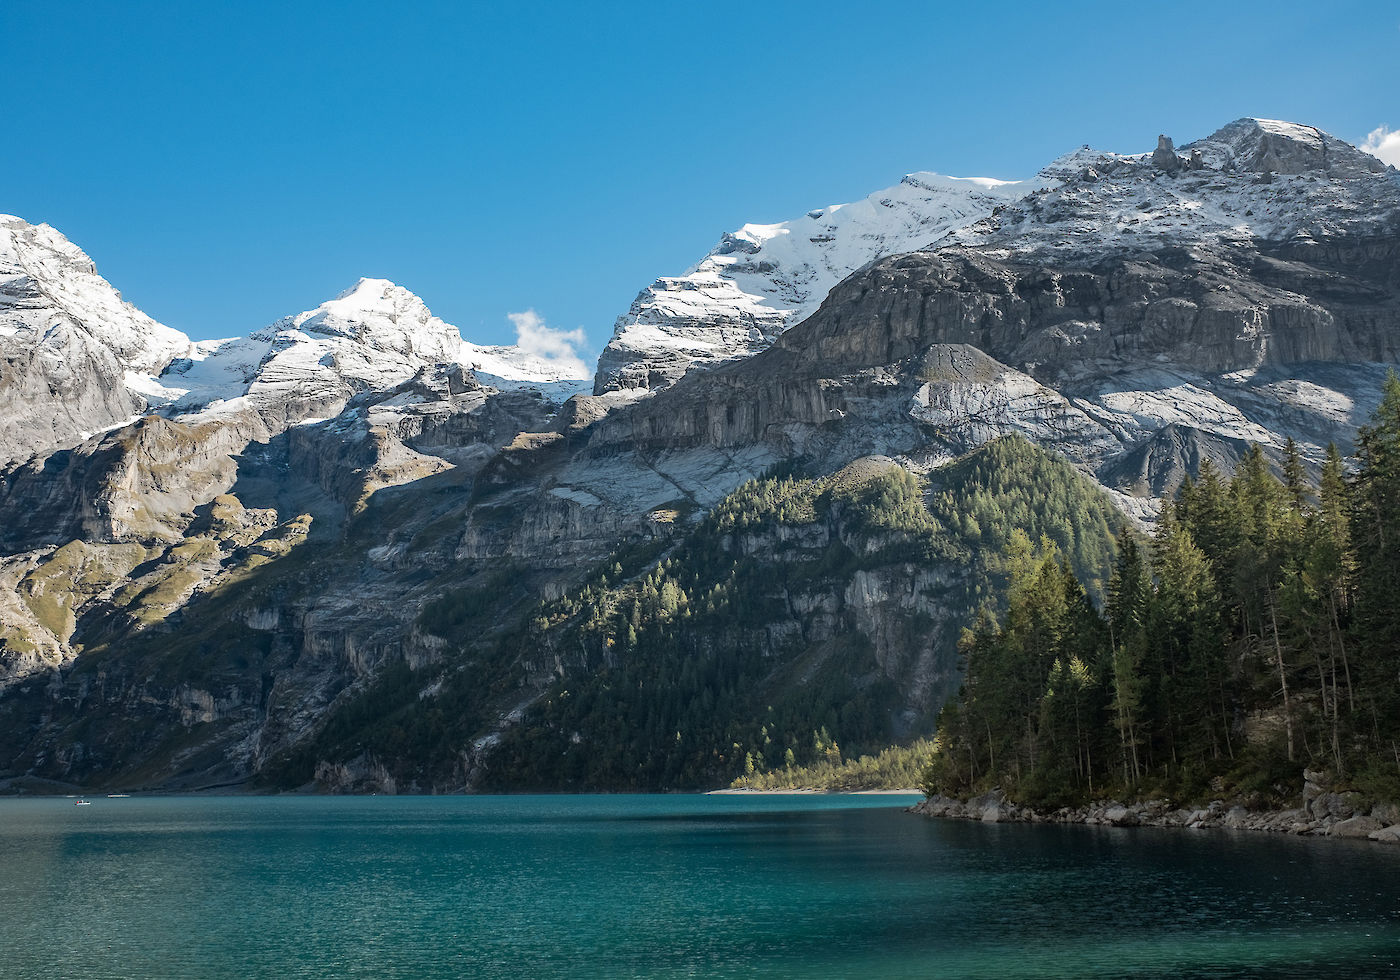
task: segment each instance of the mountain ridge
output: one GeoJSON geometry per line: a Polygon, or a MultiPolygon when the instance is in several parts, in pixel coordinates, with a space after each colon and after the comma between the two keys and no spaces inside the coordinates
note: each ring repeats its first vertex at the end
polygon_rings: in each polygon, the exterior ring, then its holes
{"type": "MultiPolygon", "coordinates": [[[[1400,338],[1399,173],[1355,167],[1323,138],[1253,127],[1243,143],[1180,156],[1167,140],[1155,151],[1126,158],[1080,150],[1060,158],[1046,184],[926,246],[848,268],[811,314],[754,345],[747,340],[708,363],[679,363],[666,348],[649,387],[561,397],[546,384],[505,386],[485,370],[418,357],[418,328],[450,348],[451,337],[411,293],[363,279],[343,298],[184,366],[190,381],[219,364],[254,366],[220,406],[193,398],[0,471],[0,778],[150,779],[163,786],[252,777],[283,758],[327,788],[386,786],[412,770],[408,758],[354,756],[354,741],[317,741],[324,726],[392,706],[423,722],[458,712],[434,788],[483,786],[496,745],[529,755],[556,740],[528,738],[532,704],[599,663],[514,631],[614,561],[632,576],[651,576],[664,554],[749,481],[780,471],[822,481],[863,460],[888,460],[890,500],[930,502],[945,465],[1013,433],[1056,452],[1135,520],[1149,523],[1160,500],[1209,453],[1227,469],[1252,441],[1276,454],[1290,437],[1313,466],[1330,440],[1346,445],[1372,408],[1400,338]],[[1259,218],[1285,238],[1238,233],[1223,211],[1186,207],[1207,197],[1301,209],[1259,218]],[[423,616],[449,598],[462,604],[461,633],[427,631],[423,616]],[[1298,173],[1206,169],[1239,153],[1298,173]],[[356,330],[386,341],[393,354],[366,361],[356,330]],[[141,724],[168,741],[140,742],[141,724]],[[393,699],[369,697],[392,679],[393,699]]],[[[750,636],[759,647],[833,621],[851,633],[840,657],[883,691],[869,711],[895,710],[900,690],[944,691],[955,669],[956,601],[909,606],[903,599],[954,570],[896,560],[874,572],[846,562],[865,539],[849,536],[816,567],[856,578],[798,578],[780,592],[760,561],[749,577],[763,592],[750,636]],[[936,642],[916,627],[927,614],[941,623],[936,642]]],[[[748,263],[782,237],[752,230],[719,257],[748,263]]],[[[983,515],[989,540],[1031,520],[1026,507],[983,515]]],[[[674,330],[737,330],[707,308],[674,330]]],[[[824,531],[784,524],[774,540],[787,549],[824,531]]],[[[695,649],[722,649],[721,622],[707,619],[695,649]]],[[[606,646],[596,653],[607,664],[626,653],[606,646]]],[[[803,253],[833,245],[803,238],[803,253]]]]}
{"type": "Polygon", "coordinates": [[[90,257],[54,228],[0,215],[0,354],[6,366],[0,388],[9,394],[0,416],[0,465],[72,445],[155,410],[172,418],[205,417],[213,405],[236,411],[252,406],[284,423],[303,421],[312,411],[328,411],[360,389],[386,390],[409,379],[421,368],[457,362],[505,388],[535,390],[558,402],[583,387],[568,366],[512,346],[479,346],[464,340],[458,329],[433,316],[419,296],[386,280],[365,278],[314,309],[287,316],[242,337],[197,342],[132,307],[98,272],[90,257]],[[287,410],[287,401],[305,402],[304,409],[287,410]]]}
{"type": "Polygon", "coordinates": [[[1092,240],[1111,248],[1154,247],[1162,240],[1236,243],[1287,238],[1304,231],[1335,236],[1369,224],[1364,211],[1381,207],[1380,220],[1400,214],[1400,174],[1379,160],[1314,127],[1244,117],[1185,147],[1181,158],[1166,136],[1160,153],[1117,154],[1081,147],[1053,160],[1029,180],[1007,181],[917,173],[854,204],[817,209],[800,218],[771,225],[748,225],[724,236],[710,254],[679,277],[664,277],[638,295],[600,357],[594,392],[631,390],[634,396],[673,382],[692,366],[704,367],[757,352],[812,313],[837,281],[822,273],[821,251],[836,244],[861,256],[847,263],[845,274],[887,255],[955,244],[1065,253],[1078,259],[1094,252],[1092,240]],[[827,217],[883,207],[894,213],[896,230],[863,242],[858,222],[853,237],[827,217]],[[1309,185],[1320,172],[1341,189],[1341,201],[1309,185]],[[1338,219],[1322,226],[1305,222],[1336,208],[1338,219]],[[811,237],[809,246],[800,247],[799,229],[811,237]],[[1278,171],[1284,180],[1255,180],[1278,171]]]}

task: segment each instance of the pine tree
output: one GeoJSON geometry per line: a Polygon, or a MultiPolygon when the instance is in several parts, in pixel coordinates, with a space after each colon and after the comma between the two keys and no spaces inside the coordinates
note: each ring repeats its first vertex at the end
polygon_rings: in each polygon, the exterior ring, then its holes
{"type": "Polygon", "coordinates": [[[1174,505],[1178,518],[1207,557],[1218,581],[1224,584],[1232,580],[1241,533],[1236,504],[1231,499],[1230,489],[1212,459],[1202,460],[1197,481],[1185,485],[1186,495],[1174,505]]]}
{"type": "Polygon", "coordinates": [[[1305,471],[1296,442],[1291,435],[1286,440],[1283,463],[1283,479],[1284,485],[1296,511],[1302,513],[1306,508],[1309,496],[1305,471]]]}
{"type": "Polygon", "coordinates": [[[1222,668],[1224,632],[1221,620],[1221,596],[1209,562],[1184,526],[1175,520],[1172,506],[1165,506],[1158,526],[1152,562],[1158,585],[1150,608],[1147,636],[1148,660],[1156,690],[1155,706],[1166,759],[1176,766],[1188,753],[1188,744],[1200,749],[1207,741],[1217,756],[1224,748],[1223,721],[1216,709],[1215,691],[1223,685],[1222,668]]]}
{"type": "Polygon", "coordinates": [[[1146,642],[1146,632],[1152,595],[1151,574],[1141,549],[1133,535],[1125,530],[1119,535],[1118,558],[1109,584],[1108,623],[1110,638],[1109,670],[1111,691],[1110,709],[1114,718],[1124,782],[1128,786],[1137,782],[1143,772],[1140,756],[1142,715],[1145,686],[1141,671],[1146,642]]]}
{"type": "Polygon", "coordinates": [[[1394,757],[1400,769],[1400,674],[1400,550],[1400,380],[1392,370],[1386,380],[1381,401],[1369,425],[1360,427],[1356,455],[1358,467],[1353,487],[1350,529],[1356,558],[1355,581],[1355,622],[1359,644],[1358,687],[1364,694],[1375,751],[1394,757]]]}

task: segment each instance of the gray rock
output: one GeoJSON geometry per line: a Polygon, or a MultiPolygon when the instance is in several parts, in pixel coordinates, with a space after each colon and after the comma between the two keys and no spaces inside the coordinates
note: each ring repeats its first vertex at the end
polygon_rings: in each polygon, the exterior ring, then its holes
{"type": "Polygon", "coordinates": [[[1102,818],[1105,822],[1117,826],[1137,826],[1140,822],[1139,814],[1133,809],[1121,805],[1111,807],[1104,811],[1102,818]]]}
{"type": "Polygon", "coordinates": [[[1316,770],[1304,769],[1303,774],[1304,781],[1303,798],[1305,802],[1310,802],[1331,789],[1333,784],[1332,775],[1326,770],[1316,770]]]}
{"type": "Polygon", "coordinates": [[[1232,122],[1207,138],[1190,145],[1218,164],[1223,164],[1247,172],[1292,175],[1316,172],[1349,177],[1384,173],[1385,163],[1314,127],[1278,121],[1247,118],[1232,122]]]}
{"type": "Polygon", "coordinates": [[[992,804],[984,808],[980,818],[981,822],[992,823],[1006,822],[1012,818],[1012,811],[1007,807],[1001,804],[992,804]]]}
{"type": "Polygon", "coordinates": [[[1180,158],[1176,153],[1172,139],[1165,135],[1159,135],[1157,147],[1151,155],[1151,165],[1158,170],[1168,173],[1175,173],[1182,169],[1183,164],[1180,158]]]}
{"type": "Polygon", "coordinates": [[[1354,815],[1361,800],[1360,794],[1350,793],[1323,792],[1307,804],[1307,809],[1314,818],[1319,819],[1346,820],[1354,815]]]}
{"type": "Polygon", "coordinates": [[[1384,827],[1373,831],[1368,835],[1369,839],[1382,843],[1391,844],[1400,844],[1400,824],[1397,824],[1384,827]]]}
{"type": "Polygon", "coordinates": [[[1371,834],[1383,829],[1381,822],[1373,817],[1365,816],[1355,816],[1332,824],[1328,831],[1328,836],[1343,838],[1368,838],[1371,834]]]}

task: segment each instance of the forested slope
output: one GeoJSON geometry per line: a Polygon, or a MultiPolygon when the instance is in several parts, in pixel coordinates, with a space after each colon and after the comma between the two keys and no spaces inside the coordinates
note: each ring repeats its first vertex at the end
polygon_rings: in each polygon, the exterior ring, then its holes
{"type": "Polygon", "coordinates": [[[678,540],[662,538],[619,552],[580,589],[539,606],[487,652],[472,642],[492,599],[479,592],[448,595],[425,612],[420,625],[460,650],[439,667],[397,671],[334,714],[305,752],[279,762],[277,784],[294,786],[311,778],[314,759],[344,757],[358,750],[404,785],[442,783],[461,765],[479,765],[478,783],[491,788],[651,789],[720,787],[738,776],[851,757],[929,734],[939,705],[958,685],[955,639],[978,600],[1005,574],[988,545],[1020,532],[1055,542],[1087,577],[1111,560],[1120,517],[1103,493],[1071,466],[1011,436],[935,472],[933,485],[887,459],[865,459],[829,476],[774,475],[745,484],[678,540]],[[475,748],[466,739],[481,727],[492,689],[510,690],[532,685],[537,696],[508,714],[489,743],[475,748]]]}
{"type": "Polygon", "coordinates": [[[1149,549],[1123,537],[1103,608],[1096,608],[1059,549],[1014,535],[1008,549],[1004,612],[984,611],[960,643],[967,669],[962,693],[942,711],[934,760],[926,775],[928,792],[962,797],[997,785],[1023,804],[1060,805],[1113,795],[1122,798],[1166,797],[1186,801],[1227,793],[1259,807],[1296,800],[1305,767],[1323,770],[1373,799],[1400,800],[1400,452],[1400,381],[1392,374],[1370,425],[1361,428],[1351,466],[1332,447],[1315,485],[1290,446],[1278,477],[1255,446],[1228,481],[1209,463],[1165,508],[1149,549]]]}

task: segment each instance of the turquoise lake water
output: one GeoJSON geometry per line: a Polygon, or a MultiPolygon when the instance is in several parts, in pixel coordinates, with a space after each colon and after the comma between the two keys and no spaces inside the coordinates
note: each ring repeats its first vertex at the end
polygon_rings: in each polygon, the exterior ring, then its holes
{"type": "Polygon", "coordinates": [[[665,796],[361,798],[95,798],[88,808],[63,799],[0,800],[0,975],[11,977],[883,977],[1008,978],[1157,977],[1400,977],[1400,848],[1242,833],[1000,825],[925,820],[900,810],[915,797],[665,796]]]}

